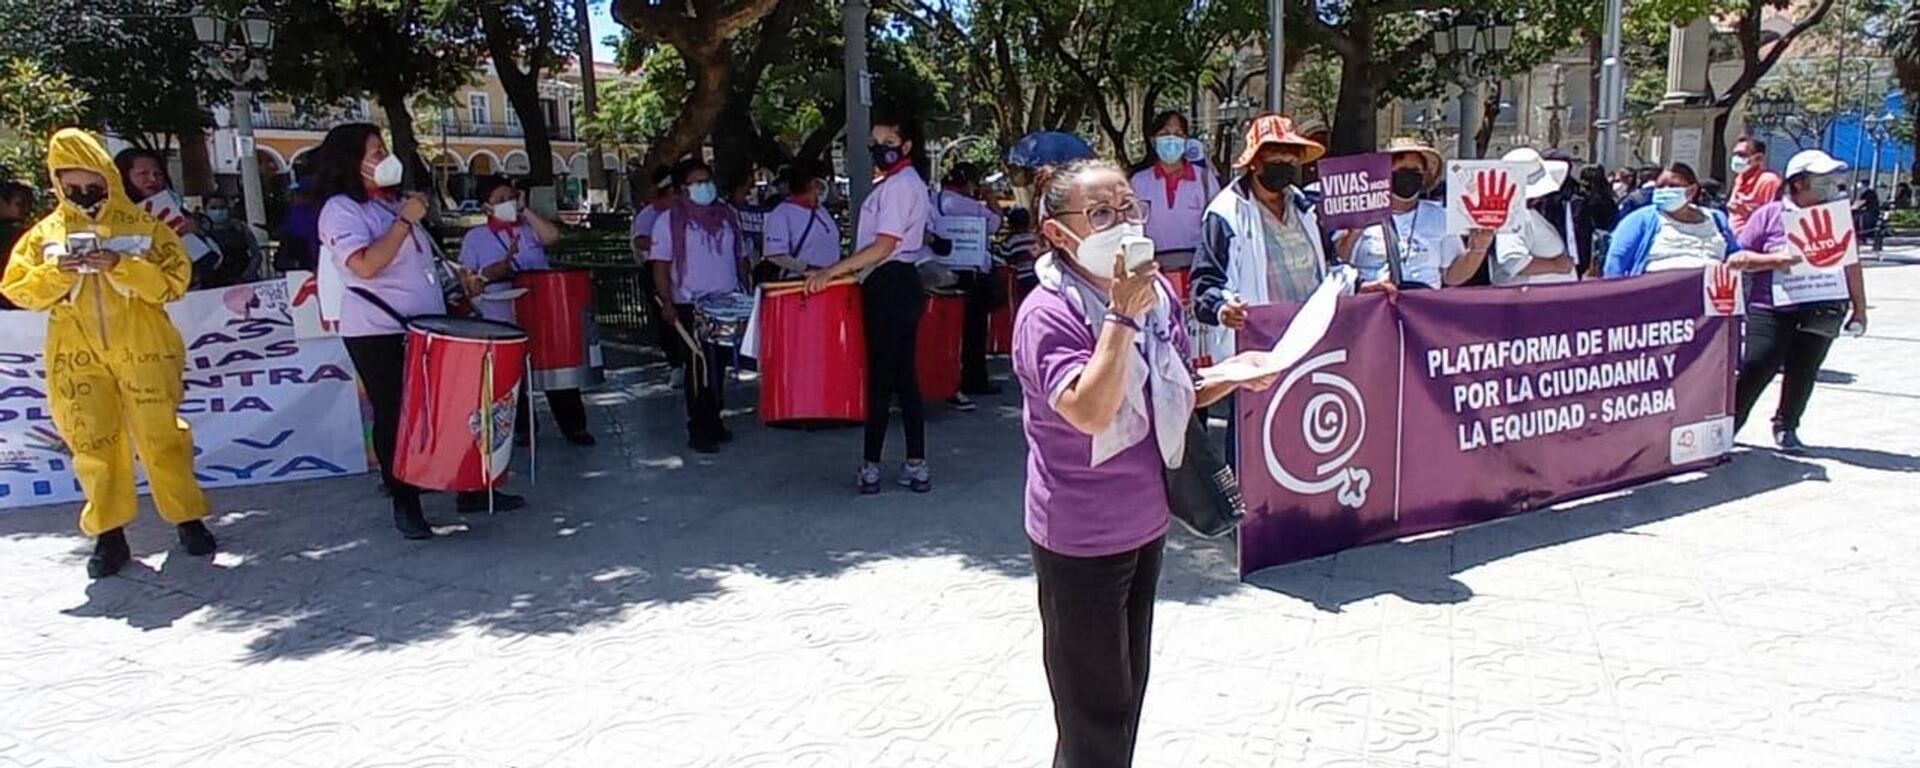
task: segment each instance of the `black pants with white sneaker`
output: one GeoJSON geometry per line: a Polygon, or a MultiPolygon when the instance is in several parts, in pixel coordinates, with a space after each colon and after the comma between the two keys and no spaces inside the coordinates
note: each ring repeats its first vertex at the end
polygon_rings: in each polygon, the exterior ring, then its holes
{"type": "Polygon", "coordinates": [[[1749,308],[1745,323],[1745,345],[1736,388],[1736,430],[1745,423],[1753,406],[1777,372],[1782,375],[1780,400],[1773,418],[1775,431],[1797,431],[1814,388],[1820,368],[1844,322],[1849,306],[1844,302],[1820,302],[1784,308],[1749,308]]]}
{"type": "Polygon", "coordinates": [[[927,302],[917,269],[903,262],[892,260],[874,270],[862,284],[863,312],[868,355],[867,418],[865,424],[864,457],[867,462],[879,462],[890,422],[890,408],[897,397],[904,425],[908,460],[925,458],[925,411],[917,379],[916,351],[919,327],[927,302]]]}
{"type": "Polygon", "coordinates": [[[1131,765],[1149,674],[1153,610],[1164,545],[1163,536],[1133,550],[1108,556],[1084,558],[1062,555],[1030,542],[1043,630],[1043,659],[1054,705],[1057,737],[1053,768],[1125,768],[1131,765]]]}

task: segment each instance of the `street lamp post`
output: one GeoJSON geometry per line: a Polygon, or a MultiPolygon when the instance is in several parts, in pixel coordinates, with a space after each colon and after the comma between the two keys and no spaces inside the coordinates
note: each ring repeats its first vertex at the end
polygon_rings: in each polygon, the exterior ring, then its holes
{"type": "MultiPolygon", "coordinates": [[[[236,20],[228,18],[197,4],[189,13],[202,60],[214,75],[232,86],[232,115],[236,138],[236,152],[240,165],[242,195],[248,224],[258,242],[267,242],[266,217],[252,122],[255,89],[267,81],[267,58],[274,44],[275,30],[271,19],[258,6],[248,6],[236,20]]],[[[271,264],[261,266],[270,273],[271,264]]]]}
{"type": "Polygon", "coordinates": [[[1870,189],[1878,189],[1877,181],[1881,155],[1883,150],[1883,144],[1891,135],[1891,126],[1899,118],[1890,111],[1878,116],[1869,116],[1863,119],[1869,135],[1873,140],[1874,151],[1871,163],[1871,170],[1868,185],[1870,189]]]}
{"type": "Polygon", "coordinates": [[[1486,58],[1503,54],[1510,48],[1514,29],[1512,24],[1501,21],[1486,22],[1476,14],[1455,14],[1445,24],[1437,25],[1432,33],[1433,55],[1437,58],[1455,59],[1460,91],[1458,108],[1460,133],[1457,141],[1456,158],[1466,159],[1474,156],[1474,85],[1482,77],[1486,58]]]}

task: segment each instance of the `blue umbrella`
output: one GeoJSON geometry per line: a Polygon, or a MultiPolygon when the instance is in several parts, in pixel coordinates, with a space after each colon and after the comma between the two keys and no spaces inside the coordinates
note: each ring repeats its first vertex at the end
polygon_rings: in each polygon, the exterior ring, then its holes
{"type": "Polygon", "coordinates": [[[1040,131],[1028,135],[1019,140],[1007,153],[1007,164],[1014,167],[1035,168],[1050,165],[1059,165],[1072,160],[1096,157],[1094,151],[1086,141],[1073,134],[1054,131],[1040,131]]]}

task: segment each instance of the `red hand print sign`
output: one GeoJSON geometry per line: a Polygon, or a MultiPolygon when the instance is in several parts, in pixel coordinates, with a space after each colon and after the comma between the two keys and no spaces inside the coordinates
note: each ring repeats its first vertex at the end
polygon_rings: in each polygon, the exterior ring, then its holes
{"type": "Polygon", "coordinates": [[[1710,316],[1727,316],[1744,314],[1743,287],[1741,275],[1735,270],[1724,264],[1720,264],[1703,269],[1703,282],[1704,312],[1710,316]]]}
{"type": "Polygon", "coordinates": [[[1785,227],[1788,242],[1794,254],[1800,256],[1804,264],[1815,269],[1826,270],[1857,262],[1858,255],[1851,215],[1844,201],[1788,212],[1785,227]]]}
{"type": "Polygon", "coordinates": [[[1521,184],[1525,178],[1524,169],[1517,164],[1498,161],[1456,161],[1448,165],[1448,217],[1451,230],[1463,233],[1471,229],[1489,229],[1505,232],[1518,231],[1522,222],[1521,217],[1525,202],[1519,193],[1521,184]]]}

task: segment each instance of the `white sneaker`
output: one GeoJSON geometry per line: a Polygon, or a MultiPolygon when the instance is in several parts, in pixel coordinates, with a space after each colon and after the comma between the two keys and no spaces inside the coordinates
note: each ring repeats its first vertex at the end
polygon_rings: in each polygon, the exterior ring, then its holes
{"type": "Polygon", "coordinates": [[[976,402],[963,393],[956,393],[945,402],[959,411],[968,412],[975,410],[977,406],[976,402]]]}
{"type": "Polygon", "coordinates": [[[925,493],[931,490],[930,466],[923,460],[918,462],[910,461],[902,465],[898,481],[901,486],[910,488],[915,493],[925,493]]]}
{"type": "Polygon", "coordinates": [[[882,474],[882,467],[876,463],[863,463],[857,477],[857,486],[860,493],[864,495],[870,495],[879,493],[882,474]]]}

